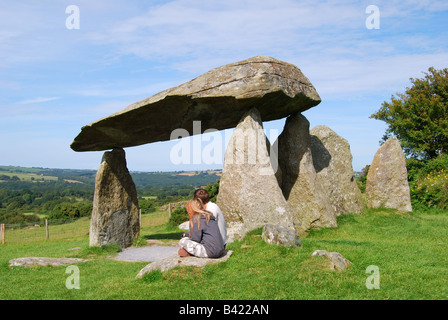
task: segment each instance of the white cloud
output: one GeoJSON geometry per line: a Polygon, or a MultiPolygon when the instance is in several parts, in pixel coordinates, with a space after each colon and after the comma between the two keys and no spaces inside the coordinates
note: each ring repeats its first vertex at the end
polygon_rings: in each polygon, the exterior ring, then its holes
{"type": "Polygon", "coordinates": [[[221,56],[234,55],[235,52],[257,52],[269,50],[275,52],[275,48],[284,48],[289,45],[292,50],[298,50],[296,43],[305,40],[305,46],[312,40],[308,36],[309,31],[320,27],[337,28],[355,28],[363,25],[363,11],[349,4],[319,3],[306,1],[302,2],[288,0],[276,1],[244,1],[209,2],[205,6],[203,1],[172,1],[160,6],[154,7],[141,15],[117,23],[113,28],[96,32],[91,34],[91,40],[101,44],[114,44],[118,46],[122,54],[133,54],[144,58],[159,59],[170,57],[211,57],[217,53],[221,56]]]}
{"type": "MultiPolygon", "coordinates": [[[[110,29],[101,29],[88,35],[89,40],[99,45],[112,45],[121,55],[133,55],[152,61],[167,62],[167,68],[172,68],[198,75],[214,67],[258,55],[268,55],[294,63],[312,80],[316,79],[325,94],[359,92],[388,89],[393,84],[403,79],[407,81],[412,74],[426,70],[430,66],[446,58],[446,54],[435,52],[435,48],[440,48],[442,42],[431,40],[428,35],[420,34],[416,43],[414,33],[406,34],[406,28],[409,21],[402,18],[407,14],[430,13],[436,8],[444,8],[442,3],[411,1],[379,2],[381,13],[401,29],[390,31],[374,30],[368,33],[365,27],[365,9],[368,4],[348,1],[326,2],[283,0],[279,1],[231,0],[222,3],[212,2],[178,0],[151,7],[140,15],[118,22],[110,29]]],[[[389,28],[383,22],[383,29],[389,28]]]]}

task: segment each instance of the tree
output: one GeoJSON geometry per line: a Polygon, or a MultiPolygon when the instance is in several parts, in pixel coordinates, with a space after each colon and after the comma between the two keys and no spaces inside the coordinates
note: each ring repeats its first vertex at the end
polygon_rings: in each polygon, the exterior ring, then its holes
{"type": "Polygon", "coordinates": [[[209,193],[210,201],[215,202],[216,202],[219,191],[219,185],[220,181],[218,178],[215,183],[213,185],[210,183],[209,182],[205,188],[205,190],[209,193]]]}
{"type": "Polygon", "coordinates": [[[407,88],[404,94],[398,92],[396,98],[393,94],[390,102],[383,102],[379,111],[371,115],[370,118],[385,121],[388,126],[382,140],[385,141],[394,134],[402,144],[404,151],[407,155],[416,159],[432,159],[443,153],[448,152],[448,68],[437,70],[431,66],[423,79],[410,79],[412,86],[407,88]]]}

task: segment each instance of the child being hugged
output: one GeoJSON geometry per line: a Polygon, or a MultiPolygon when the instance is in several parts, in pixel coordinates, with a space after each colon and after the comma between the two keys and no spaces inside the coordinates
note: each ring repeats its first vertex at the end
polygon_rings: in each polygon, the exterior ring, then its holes
{"type": "Polygon", "coordinates": [[[180,247],[178,253],[182,258],[190,255],[202,258],[218,258],[224,255],[225,252],[223,240],[216,221],[212,213],[206,210],[201,199],[195,198],[187,203],[186,207],[189,217],[189,221],[190,225],[188,233],[184,233],[182,238],[179,242],[180,247]]]}

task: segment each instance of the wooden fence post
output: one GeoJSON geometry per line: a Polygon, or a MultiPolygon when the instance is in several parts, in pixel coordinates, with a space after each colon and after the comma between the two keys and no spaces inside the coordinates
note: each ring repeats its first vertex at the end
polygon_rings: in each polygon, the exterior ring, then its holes
{"type": "Polygon", "coordinates": [[[141,215],[142,211],[143,210],[139,209],[139,230],[136,236],[136,238],[139,238],[140,237],[141,225],[141,215]]]}
{"type": "Polygon", "coordinates": [[[50,239],[49,238],[49,230],[48,221],[49,220],[45,219],[46,234],[46,240],[50,239]]]}
{"type": "Polygon", "coordinates": [[[169,204],[169,217],[171,217],[172,210],[172,206],[170,202],[169,204]]]}
{"type": "Polygon", "coordinates": [[[5,224],[1,224],[0,226],[1,232],[1,244],[4,244],[5,242],[5,224]]]}

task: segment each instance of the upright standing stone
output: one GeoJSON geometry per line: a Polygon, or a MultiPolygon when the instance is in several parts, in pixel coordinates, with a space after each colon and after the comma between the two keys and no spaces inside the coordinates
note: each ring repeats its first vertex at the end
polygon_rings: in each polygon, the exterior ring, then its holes
{"type": "Polygon", "coordinates": [[[287,118],[284,128],[278,139],[279,166],[282,173],[282,191],[290,206],[296,229],[301,237],[307,234],[311,228],[332,227],[337,227],[335,211],[331,204],[327,193],[319,182],[314,168],[312,155],[308,121],[301,113],[295,113],[287,118]]]}
{"type": "Polygon", "coordinates": [[[279,224],[287,228],[294,229],[292,218],[288,205],[277,182],[271,163],[266,141],[266,136],[264,132],[260,115],[257,109],[253,108],[247,113],[243,117],[233,133],[226,150],[222,176],[221,178],[217,203],[222,210],[226,220],[228,235],[231,240],[240,239],[250,230],[269,224],[279,224]]]}
{"type": "Polygon", "coordinates": [[[326,191],[337,216],[348,213],[361,213],[364,207],[364,198],[356,182],[352,165],[352,156],[348,141],[337,134],[327,126],[315,126],[310,132],[311,136],[311,148],[314,166],[319,183],[323,186],[324,191],[326,191]]]}
{"type": "Polygon", "coordinates": [[[405,157],[398,138],[394,137],[387,140],[378,150],[375,155],[367,176],[366,187],[367,208],[378,208],[382,207],[395,209],[407,212],[412,210],[409,185],[408,181],[405,157]]]}
{"type": "Polygon", "coordinates": [[[133,240],[138,234],[140,229],[139,220],[139,211],[137,194],[135,186],[127,168],[124,149],[117,148],[104,153],[101,164],[96,176],[93,208],[90,229],[90,246],[98,246],[115,243],[124,248],[132,245],[133,240]]]}

